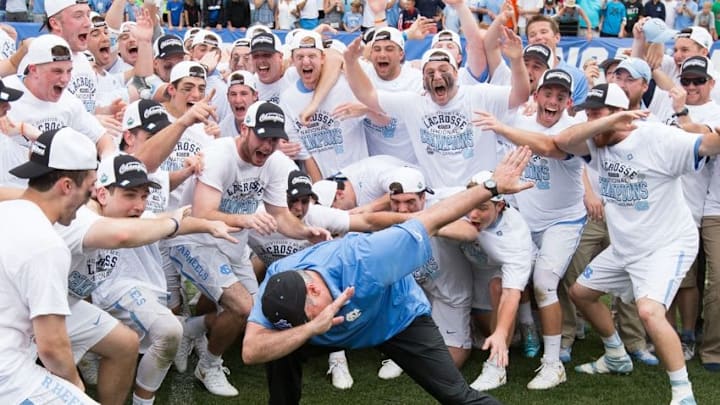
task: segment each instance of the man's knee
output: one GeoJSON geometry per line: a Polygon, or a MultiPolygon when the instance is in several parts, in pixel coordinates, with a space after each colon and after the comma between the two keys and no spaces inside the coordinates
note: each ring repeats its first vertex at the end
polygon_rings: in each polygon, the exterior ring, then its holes
{"type": "Polygon", "coordinates": [[[139,336],[130,328],[122,324],[118,324],[97,344],[90,350],[106,358],[125,358],[129,356],[137,356],[139,349],[139,336]]]}
{"type": "Polygon", "coordinates": [[[233,316],[243,320],[247,319],[252,308],[253,298],[244,286],[239,282],[237,282],[224,289],[222,296],[220,298],[220,304],[224,310],[229,311],[233,316]]]}
{"type": "Polygon", "coordinates": [[[577,283],[573,284],[569,291],[569,295],[574,304],[577,305],[592,303],[598,301],[602,293],[598,291],[589,288],[581,285],[577,283]]]}
{"type": "Polygon", "coordinates": [[[659,322],[667,322],[665,315],[666,309],[664,305],[648,298],[644,298],[637,300],[636,304],[639,317],[646,327],[651,326],[659,322]]]}

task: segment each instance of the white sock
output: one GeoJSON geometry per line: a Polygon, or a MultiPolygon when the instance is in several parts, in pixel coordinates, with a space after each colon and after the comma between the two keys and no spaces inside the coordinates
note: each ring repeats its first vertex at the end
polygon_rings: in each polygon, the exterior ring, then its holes
{"type": "Polygon", "coordinates": [[[530,301],[524,303],[520,303],[518,310],[518,319],[521,324],[526,325],[534,325],[534,320],[532,316],[531,305],[530,301]]]}
{"type": "Polygon", "coordinates": [[[547,361],[551,362],[555,362],[559,361],[559,357],[561,342],[562,335],[543,335],[544,351],[543,358],[547,361]]]}
{"type": "Polygon", "coordinates": [[[621,357],[627,355],[625,348],[621,340],[617,331],[615,331],[611,336],[605,337],[601,337],[603,342],[606,354],[611,357],[621,357]]]}
{"type": "Polygon", "coordinates": [[[222,356],[217,356],[213,354],[208,351],[207,350],[201,358],[200,357],[199,363],[200,367],[205,369],[214,367],[223,363],[222,356]]]}
{"type": "Polygon", "coordinates": [[[154,401],[155,397],[153,397],[149,399],[145,399],[138,397],[134,392],[133,395],[133,405],[150,405],[154,404],[154,401]]]}
{"type": "Polygon", "coordinates": [[[689,379],[687,369],[684,365],[683,367],[675,371],[667,371],[671,383],[678,383],[680,384],[685,383],[689,383],[689,379]]]}

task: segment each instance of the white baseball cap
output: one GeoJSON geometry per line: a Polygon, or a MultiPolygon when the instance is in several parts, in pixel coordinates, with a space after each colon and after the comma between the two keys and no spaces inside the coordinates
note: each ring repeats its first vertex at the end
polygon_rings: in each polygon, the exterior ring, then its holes
{"type": "MultiPolygon", "coordinates": [[[[481,171],[473,176],[470,180],[468,186],[473,185],[478,185],[483,186],[484,182],[492,178],[493,172],[489,171],[481,171]]],[[[499,194],[489,199],[492,201],[498,202],[504,200],[504,195],[499,194]]]]}
{"type": "Polygon", "coordinates": [[[191,49],[198,45],[203,44],[214,47],[218,48],[222,47],[223,42],[220,36],[212,31],[205,30],[201,30],[194,35],[191,43],[190,48],[191,49]]]}
{"type": "Polygon", "coordinates": [[[456,32],[449,30],[442,30],[433,36],[431,44],[431,48],[435,46],[438,42],[445,41],[450,41],[454,43],[458,46],[458,48],[462,53],[462,46],[461,42],[460,37],[456,32]]]}
{"type": "Polygon", "coordinates": [[[88,137],[68,127],[43,132],[32,145],[29,160],[23,164],[12,169],[8,172],[20,178],[30,179],[42,176],[56,170],[94,170],[98,167],[96,157],[97,153],[96,146],[88,137]]]}
{"type": "Polygon", "coordinates": [[[445,61],[449,63],[457,70],[457,62],[450,52],[445,49],[428,49],[423,55],[421,65],[423,71],[426,64],[432,61],[445,61]]]}
{"type": "Polygon", "coordinates": [[[254,75],[247,71],[242,70],[238,70],[233,72],[228,76],[227,83],[228,89],[235,85],[243,85],[247,86],[253,90],[253,91],[257,92],[257,81],[254,75]]]}
{"type": "Polygon", "coordinates": [[[391,195],[407,193],[416,193],[427,192],[434,195],[434,191],[428,186],[422,173],[417,169],[409,167],[401,167],[391,171],[388,177],[390,181],[388,190],[391,195]]]}
{"type": "Polygon", "coordinates": [[[88,0],[49,0],[45,2],[45,9],[47,17],[53,16],[57,14],[66,8],[70,7],[77,4],[83,4],[88,5],[88,0]]]}
{"type": "Polygon", "coordinates": [[[397,29],[392,27],[383,27],[376,30],[371,44],[372,45],[379,40],[389,40],[393,42],[398,45],[402,49],[404,49],[405,42],[401,32],[397,29]]]}
{"type": "Polygon", "coordinates": [[[37,65],[60,61],[72,61],[72,52],[70,46],[64,39],[57,35],[51,34],[46,34],[36,37],[30,44],[26,54],[21,61],[18,68],[18,74],[23,74],[29,65],[37,65]]]}
{"type": "Polygon", "coordinates": [[[709,50],[713,43],[712,35],[705,28],[698,26],[693,26],[684,29],[677,34],[676,39],[681,38],[689,38],[703,47],[709,50]]]}
{"type": "Polygon", "coordinates": [[[321,36],[317,32],[305,30],[301,30],[296,33],[293,37],[290,46],[290,50],[303,49],[317,49],[323,51],[324,47],[323,41],[321,36]]]}
{"type": "Polygon", "coordinates": [[[590,108],[614,107],[622,109],[629,109],[629,99],[623,90],[616,83],[604,83],[595,86],[587,92],[586,98],[584,102],[574,107],[576,111],[578,111],[590,108]]]}
{"type": "Polygon", "coordinates": [[[172,68],[170,76],[170,83],[173,83],[183,78],[188,77],[199,77],[205,80],[207,79],[207,74],[205,68],[200,64],[196,62],[190,61],[181,61],[172,68]]]}
{"type": "Polygon", "coordinates": [[[337,182],[333,180],[321,180],[313,184],[312,190],[318,197],[317,202],[321,205],[328,207],[331,207],[335,199],[335,197],[338,186],[337,182]]]}
{"type": "Polygon", "coordinates": [[[256,35],[262,32],[268,33],[272,34],[272,31],[268,26],[261,24],[258,23],[247,28],[246,32],[245,33],[245,38],[249,40],[253,40],[251,39],[256,35]]]}

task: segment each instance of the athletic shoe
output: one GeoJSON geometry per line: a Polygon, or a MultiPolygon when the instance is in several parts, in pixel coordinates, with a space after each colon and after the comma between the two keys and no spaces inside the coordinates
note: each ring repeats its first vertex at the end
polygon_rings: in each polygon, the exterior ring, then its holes
{"type": "Polygon", "coordinates": [[[671,382],[672,395],[672,399],[669,405],[697,405],[692,391],[692,385],[688,382],[671,382]]]}
{"type": "Polygon", "coordinates": [[[329,359],[329,368],[326,374],[330,374],[332,378],[332,384],[335,388],[343,390],[351,388],[354,382],[349,370],[346,360],[342,359],[329,359]]]}
{"type": "Polygon", "coordinates": [[[568,347],[565,347],[561,346],[559,356],[560,361],[563,363],[568,363],[571,361],[572,357],[572,346],[568,347]]]}
{"type": "Polygon", "coordinates": [[[91,352],[87,352],[81,359],[77,366],[82,376],[83,380],[86,385],[97,385],[98,374],[99,364],[99,356],[91,352]]]}
{"type": "Polygon", "coordinates": [[[523,337],[523,348],[524,356],[528,358],[533,358],[537,356],[540,350],[540,340],[536,329],[534,325],[520,325],[521,333],[523,337]]]}
{"type": "Polygon", "coordinates": [[[538,372],[536,376],[528,383],[527,388],[533,390],[543,390],[553,388],[566,381],[566,374],[562,362],[558,361],[550,362],[543,358],[541,361],[541,366],[534,371],[538,372]]]}
{"type": "Polygon", "coordinates": [[[601,356],[600,358],[593,362],[583,364],[575,367],[575,371],[578,372],[588,374],[605,374],[609,373],[620,374],[628,374],[633,371],[633,364],[630,356],[626,354],[626,355],[619,357],[610,357],[606,355],[601,356]]]}
{"type": "Polygon", "coordinates": [[[382,365],[378,372],[378,376],[380,379],[387,380],[393,379],[399,377],[403,372],[402,368],[397,365],[394,361],[390,359],[382,360],[382,365]]]}
{"type": "Polygon", "coordinates": [[[689,338],[681,338],[681,344],[685,360],[689,361],[694,357],[695,353],[696,342],[693,340],[689,338]]]}
{"type": "Polygon", "coordinates": [[[646,365],[651,366],[655,366],[659,364],[659,361],[656,356],[651,353],[646,349],[640,349],[629,354],[633,357],[632,358],[646,365]]]}
{"type": "Polygon", "coordinates": [[[507,381],[506,370],[504,367],[500,367],[489,361],[484,362],[482,372],[470,386],[470,388],[479,391],[488,391],[499,387],[505,385],[507,381]]]}
{"type": "Polygon", "coordinates": [[[222,362],[210,368],[202,368],[199,363],[195,369],[194,375],[205,387],[209,392],[215,395],[226,397],[233,397],[239,395],[239,393],[236,388],[229,383],[226,376],[230,374],[230,372],[228,368],[222,366],[222,362]]]}
{"type": "Polygon", "coordinates": [[[190,336],[183,335],[180,344],[178,348],[173,362],[178,372],[183,373],[187,370],[188,359],[194,347],[194,340],[189,337],[190,336]]]}

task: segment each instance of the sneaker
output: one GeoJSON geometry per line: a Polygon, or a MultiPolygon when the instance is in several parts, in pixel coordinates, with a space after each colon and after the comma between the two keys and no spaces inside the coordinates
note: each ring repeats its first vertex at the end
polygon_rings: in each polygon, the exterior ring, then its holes
{"type": "Polygon", "coordinates": [[[81,359],[77,366],[82,376],[83,380],[86,385],[97,385],[98,374],[99,364],[99,357],[93,353],[87,352],[81,359]]]}
{"type": "Polygon", "coordinates": [[[683,352],[684,357],[686,361],[689,361],[694,357],[695,353],[696,342],[694,340],[688,339],[681,339],[681,344],[683,352]]]}
{"type": "Polygon", "coordinates": [[[605,374],[609,373],[620,374],[628,374],[633,371],[633,364],[630,356],[627,354],[621,357],[610,357],[606,355],[601,356],[600,358],[593,362],[583,364],[575,367],[575,371],[578,372],[588,374],[605,374]]]}
{"type": "Polygon", "coordinates": [[[563,363],[568,363],[571,361],[572,357],[572,346],[569,347],[565,347],[561,346],[559,356],[560,361],[563,363]]]}
{"type": "Polygon", "coordinates": [[[553,388],[566,381],[566,374],[562,362],[558,361],[551,362],[547,361],[543,358],[541,361],[541,366],[534,371],[538,372],[536,376],[528,383],[527,388],[533,390],[543,390],[553,388]]]}
{"type": "Polygon", "coordinates": [[[330,359],[329,362],[329,368],[326,374],[330,374],[332,379],[332,384],[335,388],[343,390],[351,388],[354,382],[349,370],[346,360],[342,359],[330,359]]]}
{"type": "Polygon", "coordinates": [[[194,340],[189,337],[190,336],[183,335],[175,356],[173,361],[174,365],[178,372],[183,373],[187,370],[188,359],[193,349],[194,345],[194,340]]]}
{"type": "Polygon", "coordinates": [[[672,399],[669,405],[696,405],[696,401],[694,397],[692,389],[692,385],[688,382],[671,382],[672,395],[672,399]]]}
{"type": "Polygon", "coordinates": [[[507,380],[506,373],[506,368],[498,366],[488,361],[484,361],[483,368],[481,373],[469,387],[478,391],[488,391],[497,388],[506,384],[507,380]]]}
{"type": "Polygon", "coordinates": [[[221,363],[209,368],[202,368],[199,363],[195,369],[194,375],[205,387],[209,392],[215,395],[226,397],[233,397],[239,395],[239,393],[236,388],[229,383],[226,376],[230,374],[229,369],[225,367],[224,368],[221,363]]]}
{"type": "Polygon", "coordinates": [[[523,348],[524,356],[528,358],[533,358],[537,356],[540,350],[540,340],[536,329],[534,325],[521,325],[521,332],[523,336],[523,348]]]}
{"type": "Polygon", "coordinates": [[[646,349],[640,349],[629,354],[636,360],[646,365],[651,366],[655,366],[659,364],[659,361],[657,357],[651,353],[646,349]]]}
{"type": "Polygon", "coordinates": [[[380,379],[387,380],[393,379],[399,377],[403,372],[402,368],[397,365],[394,361],[390,359],[382,360],[382,365],[378,372],[378,376],[380,379]]]}

